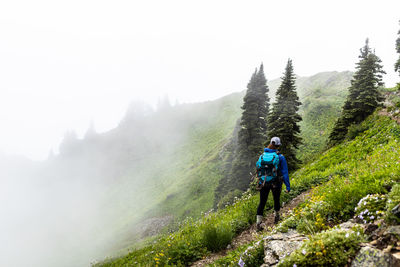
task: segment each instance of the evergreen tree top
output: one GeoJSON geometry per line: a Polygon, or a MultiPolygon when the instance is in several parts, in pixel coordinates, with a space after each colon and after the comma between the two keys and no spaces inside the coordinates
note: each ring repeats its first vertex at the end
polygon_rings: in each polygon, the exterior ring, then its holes
{"type": "Polygon", "coordinates": [[[365,90],[366,83],[370,83],[368,87],[373,87],[375,88],[379,86],[383,86],[384,84],[382,80],[382,75],[386,73],[383,69],[382,62],[381,60],[369,46],[369,40],[367,37],[366,42],[364,47],[360,49],[360,56],[359,54],[360,61],[356,63],[356,71],[351,82],[350,95],[355,86],[362,90],[365,90]]]}
{"type": "Polygon", "coordinates": [[[296,77],[294,73],[292,61],[291,59],[288,59],[287,65],[286,65],[284,74],[281,78],[282,81],[276,93],[276,97],[277,101],[272,105],[282,105],[286,103],[286,102],[290,102],[294,101],[295,105],[293,106],[297,112],[299,104],[302,105],[300,104],[298,94],[297,96],[295,81],[296,77]]]}
{"type": "Polygon", "coordinates": [[[359,62],[356,63],[356,70],[351,81],[351,85],[349,88],[349,93],[343,106],[341,117],[337,120],[333,129],[329,137],[329,144],[333,145],[344,140],[348,131],[348,127],[352,124],[361,122],[368,116],[373,113],[383,99],[378,89],[379,86],[383,86],[382,75],[385,74],[380,58],[375,53],[369,46],[369,41],[367,38],[364,47],[360,49],[359,62]]]}
{"type": "Polygon", "coordinates": [[[280,150],[287,159],[289,171],[298,168],[299,161],[296,156],[296,150],[301,143],[300,130],[299,122],[302,120],[301,116],[297,113],[301,104],[297,95],[295,81],[296,77],[293,68],[292,60],[289,58],[284,73],[281,79],[281,84],[276,93],[276,101],[273,105],[273,109],[268,118],[268,137],[278,136],[282,142],[282,146],[280,150]]]}
{"type": "Polygon", "coordinates": [[[368,57],[367,56],[371,53],[371,50],[369,46],[369,38],[367,38],[365,42],[364,48],[363,46],[360,50],[360,54],[359,57],[360,59],[364,59],[368,57]]]}

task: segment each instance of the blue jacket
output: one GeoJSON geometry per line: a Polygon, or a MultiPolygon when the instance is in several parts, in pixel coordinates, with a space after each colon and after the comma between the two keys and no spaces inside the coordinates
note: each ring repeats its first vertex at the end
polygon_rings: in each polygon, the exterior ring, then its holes
{"type": "MultiPolygon", "coordinates": [[[[287,163],[285,158],[283,155],[279,154],[279,164],[278,169],[279,169],[283,176],[283,180],[285,184],[287,190],[290,191],[290,183],[289,179],[287,163]]],[[[264,151],[264,152],[269,153],[275,152],[278,150],[274,149],[265,148],[264,151]]]]}

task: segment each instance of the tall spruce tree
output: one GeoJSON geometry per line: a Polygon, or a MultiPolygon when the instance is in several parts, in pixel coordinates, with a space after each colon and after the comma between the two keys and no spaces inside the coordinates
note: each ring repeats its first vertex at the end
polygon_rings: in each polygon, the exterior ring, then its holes
{"type": "Polygon", "coordinates": [[[233,179],[232,183],[236,189],[244,190],[248,188],[249,184],[249,174],[254,168],[258,156],[262,153],[263,145],[266,139],[267,124],[266,120],[269,110],[269,102],[267,81],[264,73],[263,64],[261,64],[260,68],[254,72],[247,86],[247,90],[243,100],[243,111],[240,123],[240,128],[238,134],[238,146],[230,175],[233,179]]]}
{"type": "Polygon", "coordinates": [[[351,86],[349,88],[349,93],[342,109],[342,113],[335,125],[329,137],[329,144],[334,145],[342,141],[347,136],[348,128],[353,123],[357,124],[363,121],[368,116],[373,113],[383,99],[379,91],[378,90],[379,86],[383,86],[382,77],[385,73],[382,68],[381,61],[370,48],[368,39],[367,39],[364,47],[360,49],[360,60],[356,65],[356,71],[351,82],[351,86]]]}
{"type": "MultiPolygon", "coordinates": [[[[399,57],[395,64],[395,70],[397,73],[398,71],[400,76],[400,30],[399,29],[398,34],[399,36],[396,41],[396,51],[399,55],[399,57]]],[[[400,83],[398,83],[398,88],[400,91],[400,83]]],[[[400,20],[399,23],[400,25],[400,20]]]]}
{"type": "Polygon", "coordinates": [[[287,63],[281,84],[276,93],[276,100],[273,104],[273,108],[271,113],[268,118],[268,137],[269,139],[275,136],[280,137],[282,144],[280,151],[285,157],[288,163],[288,167],[290,171],[296,169],[300,162],[296,156],[296,150],[301,143],[300,130],[299,123],[302,119],[298,112],[301,103],[296,91],[295,80],[295,76],[291,59],[289,59],[287,63]]]}

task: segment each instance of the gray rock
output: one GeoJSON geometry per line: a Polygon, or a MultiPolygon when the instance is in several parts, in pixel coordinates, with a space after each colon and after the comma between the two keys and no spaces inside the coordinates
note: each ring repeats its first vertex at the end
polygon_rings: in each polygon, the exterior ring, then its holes
{"type": "Polygon", "coordinates": [[[384,267],[400,267],[400,262],[394,257],[389,253],[386,253],[378,249],[372,248],[367,246],[362,248],[361,249],[352,262],[351,267],[377,267],[375,266],[384,267]]]}
{"type": "Polygon", "coordinates": [[[395,225],[397,226],[389,226],[386,230],[384,234],[385,235],[393,235],[397,237],[398,238],[400,238],[400,225],[395,225]]]}
{"type": "Polygon", "coordinates": [[[264,255],[265,253],[264,261],[267,266],[272,266],[276,264],[286,256],[289,255],[298,248],[300,247],[303,241],[307,239],[305,236],[300,234],[293,230],[291,230],[287,233],[280,233],[265,237],[264,240],[264,255]]]}
{"type": "Polygon", "coordinates": [[[398,217],[400,217],[400,204],[397,205],[391,210],[392,214],[398,217]]]}
{"type": "Polygon", "coordinates": [[[265,237],[264,239],[265,241],[278,240],[292,240],[298,238],[304,239],[304,235],[299,234],[297,231],[291,229],[286,233],[279,233],[265,237]]]}

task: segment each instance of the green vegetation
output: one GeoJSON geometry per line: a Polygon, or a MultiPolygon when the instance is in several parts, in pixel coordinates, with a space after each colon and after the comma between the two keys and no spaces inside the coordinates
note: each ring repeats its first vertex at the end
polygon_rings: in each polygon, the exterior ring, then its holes
{"type": "Polygon", "coordinates": [[[292,227],[307,233],[312,233],[323,229],[327,225],[335,224],[342,220],[347,220],[353,216],[355,208],[360,200],[369,194],[387,193],[385,188],[394,184],[400,180],[399,144],[400,138],[400,129],[396,123],[385,117],[375,115],[368,118],[362,125],[368,129],[355,138],[329,150],[316,161],[295,173],[295,177],[301,176],[301,179],[324,179],[328,182],[315,188],[310,199],[295,210],[292,227]],[[307,227],[307,220],[313,223],[316,227],[307,227]],[[313,219],[319,216],[319,220],[313,219]]]}
{"type": "MultiPolygon", "coordinates": [[[[291,193],[282,195],[282,201],[286,202],[301,192],[317,185],[312,192],[312,196],[282,223],[287,223],[286,220],[291,220],[290,227],[306,233],[315,233],[339,222],[353,217],[355,208],[360,200],[368,194],[386,193],[386,188],[400,181],[400,165],[399,161],[400,141],[400,128],[396,123],[385,117],[373,115],[364,122],[368,129],[357,137],[327,151],[320,158],[297,171],[292,176],[292,185],[293,189],[291,193]],[[310,225],[317,225],[312,229],[310,225]]],[[[154,244],[139,250],[134,251],[126,256],[110,262],[105,262],[100,266],[135,266],[134,261],[143,264],[155,264],[155,255],[162,253],[170,264],[188,264],[200,258],[208,253],[207,229],[216,228],[216,236],[222,239],[220,244],[226,244],[226,235],[217,233],[234,233],[232,237],[240,232],[254,222],[254,215],[258,202],[258,195],[252,195],[248,192],[239,200],[224,209],[208,214],[198,221],[188,220],[181,227],[179,231],[163,237],[154,244]]],[[[272,203],[268,201],[268,206],[272,208],[272,203]]]]}
{"type": "Polygon", "coordinates": [[[395,206],[400,205],[400,184],[395,184],[397,185],[394,185],[391,191],[388,195],[388,199],[386,205],[386,209],[385,218],[388,223],[395,224],[400,224],[400,219],[394,215],[393,216],[392,210],[395,206]]]}
{"type": "MultiPolygon", "coordinates": [[[[295,74],[294,76],[292,61],[289,59],[287,63],[281,85],[276,92],[276,101],[273,105],[273,109],[271,113],[268,117],[268,133],[269,139],[275,136],[278,136],[283,144],[279,151],[286,157],[289,171],[296,170],[300,162],[296,155],[296,150],[301,142],[299,122],[302,120],[301,116],[298,114],[300,103],[296,90],[295,81],[295,74]]],[[[269,141],[265,144],[268,145],[269,141]]]]}
{"type": "MultiPolygon", "coordinates": [[[[397,73],[398,71],[400,76],[400,30],[398,32],[399,37],[396,40],[396,51],[399,55],[399,57],[395,64],[395,70],[397,73]]],[[[400,90],[400,82],[398,85],[398,89],[400,90]]]]}
{"type": "Polygon", "coordinates": [[[223,210],[217,212],[206,214],[199,220],[188,219],[181,223],[179,230],[169,235],[163,236],[154,244],[132,252],[126,256],[110,261],[103,262],[98,266],[123,266],[152,265],[159,264],[186,265],[200,258],[208,253],[207,251],[214,251],[221,248],[231,241],[232,238],[253,223],[254,218],[253,214],[257,204],[257,198],[247,193],[241,200],[223,210]],[[211,237],[217,239],[211,240],[211,237]]]}
{"type": "Polygon", "coordinates": [[[368,38],[364,47],[360,51],[360,60],[357,64],[356,68],[357,70],[354,74],[346,101],[343,107],[341,116],[337,121],[329,137],[329,141],[330,145],[339,144],[344,138],[348,131],[348,127],[352,124],[357,124],[362,122],[365,118],[373,113],[383,99],[378,89],[380,85],[383,86],[382,75],[385,73],[382,68],[381,61],[370,48],[368,38]]]}
{"type": "Polygon", "coordinates": [[[244,262],[245,266],[261,266],[264,262],[264,245],[263,240],[259,240],[245,250],[241,255],[240,259],[244,262]]]}
{"type": "Polygon", "coordinates": [[[360,247],[359,243],[365,241],[365,237],[364,237],[361,229],[357,229],[350,231],[341,230],[340,228],[332,228],[334,229],[327,230],[314,235],[308,240],[304,242],[300,249],[297,250],[289,256],[285,257],[278,265],[279,267],[306,266],[345,266],[348,261],[348,259],[354,257],[358,251],[360,247]]]}
{"type": "Polygon", "coordinates": [[[259,266],[263,263],[264,253],[264,246],[262,238],[260,236],[260,240],[251,242],[251,243],[240,246],[234,250],[228,252],[227,255],[217,260],[209,266],[236,266],[240,260],[240,259],[244,262],[246,266],[259,266]]]}
{"type": "MultiPolygon", "coordinates": [[[[338,146],[332,148],[324,153],[313,162],[306,165],[292,175],[292,187],[296,194],[309,188],[314,187],[309,198],[289,215],[276,227],[276,231],[287,231],[290,227],[306,234],[317,235],[305,246],[307,257],[303,257],[303,248],[296,252],[293,257],[288,258],[287,266],[291,266],[295,263],[299,266],[320,262],[323,251],[318,248],[319,244],[325,244],[327,261],[337,258],[337,260],[347,259],[354,254],[362,237],[349,234],[351,238],[346,237],[347,233],[337,232],[331,232],[330,227],[347,220],[358,214],[356,208],[361,199],[369,195],[388,193],[389,188],[393,186],[392,193],[389,194],[386,209],[393,208],[399,201],[400,163],[400,126],[388,118],[374,114],[361,124],[366,129],[352,140],[348,140],[338,146]],[[347,253],[343,259],[335,254],[342,247],[347,248],[347,253]],[[333,249],[328,251],[328,244],[333,249]],[[333,243],[339,244],[337,248],[333,243]],[[318,235],[320,231],[326,231],[318,235]]],[[[220,260],[220,262],[238,260],[238,255],[233,259],[232,255],[241,254],[237,251],[220,260]]],[[[379,200],[379,205],[375,211],[384,209],[384,201],[379,200]]]]}
{"type": "Polygon", "coordinates": [[[259,70],[253,74],[247,86],[246,94],[243,99],[243,103],[242,108],[243,112],[240,121],[240,127],[238,133],[238,140],[237,147],[234,152],[234,158],[231,169],[228,173],[228,179],[224,179],[223,182],[227,187],[223,190],[224,194],[237,189],[244,191],[249,187],[249,172],[254,169],[254,163],[259,155],[266,136],[267,127],[266,122],[266,118],[269,112],[269,102],[268,91],[269,91],[262,64],[259,70]]]}
{"type": "Polygon", "coordinates": [[[355,208],[357,219],[364,223],[369,223],[381,218],[384,214],[383,210],[384,210],[386,204],[386,200],[387,200],[385,195],[375,194],[371,195],[368,195],[360,200],[356,208],[355,208]]]}
{"type": "MultiPolygon", "coordinates": [[[[174,106],[165,105],[161,110],[154,112],[136,103],[129,110],[117,128],[103,134],[89,133],[83,139],[69,138],[64,144],[64,151],[46,164],[46,168],[38,175],[51,178],[74,179],[92,184],[101,184],[103,188],[96,188],[101,204],[101,218],[107,218],[100,222],[99,231],[108,235],[104,247],[105,252],[99,251],[99,255],[117,255],[126,254],[127,250],[139,248],[153,241],[159,231],[176,230],[183,219],[187,217],[199,218],[201,213],[215,207],[221,197],[220,208],[231,202],[241,194],[237,191],[231,191],[215,196],[215,191],[219,183],[231,169],[231,164],[237,144],[238,133],[240,126],[237,122],[241,115],[244,92],[227,96],[217,100],[194,104],[185,104],[174,106]]],[[[323,148],[330,128],[343,102],[352,72],[327,72],[308,77],[297,77],[297,89],[300,99],[305,105],[299,108],[304,119],[300,124],[302,131],[302,137],[307,136],[307,143],[300,146],[299,157],[309,162],[311,156],[323,148]]],[[[274,80],[268,83],[273,93],[278,89],[281,80],[274,80]]]]}
{"type": "Polygon", "coordinates": [[[306,78],[302,77],[298,77],[296,82],[297,90],[301,103],[299,112],[303,120],[299,123],[301,128],[301,137],[303,140],[303,144],[300,144],[297,154],[300,160],[304,163],[311,162],[326,146],[326,142],[335,122],[340,115],[340,111],[346,97],[352,76],[351,72],[325,72],[306,78]]]}

